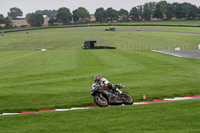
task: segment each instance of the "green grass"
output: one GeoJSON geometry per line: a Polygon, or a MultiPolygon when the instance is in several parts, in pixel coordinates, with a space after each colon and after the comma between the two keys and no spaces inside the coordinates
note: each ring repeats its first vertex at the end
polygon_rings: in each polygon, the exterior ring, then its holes
{"type": "MultiPolygon", "coordinates": [[[[133,50],[150,50],[154,49],[158,50],[162,49],[169,50],[173,50],[177,47],[179,47],[183,50],[191,49],[193,50],[198,48],[197,46],[199,43],[199,35],[197,34],[170,33],[158,32],[148,32],[128,31],[108,32],[102,31],[107,27],[93,27],[87,28],[76,28],[52,29],[44,30],[30,31],[30,34],[26,34],[23,32],[13,33],[9,33],[2,37],[1,36],[1,41],[0,50],[30,50],[31,47],[41,48],[45,48],[49,50],[60,50],[81,49],[81,46],[84,42],[84,40],[88,40],[92,38],[104,38],[104,44],[101,40],[97,43],[101,45],[106,45],[115,46],[119,49],[126,50],[126,49],[133,50]]],[[[176,28],[173,30],[182,31],[193,31],[200,32],[199,28],[176,28]]],[[[124,30],[128,29],[133,30],[137,27],[119,27],[119,30],[124,30]]],[[[143,27],[142,30],[153,30],[152,27],[143,27]]],[[[156,30],[167,30],[167,28],[160,27],[156,27],[156,30]]]]}
{"type": "MultiPolygon", "coordinates": [[[[200,60],[196,59],[180,58],[151,51],[155,49],[172,50],[176,47],[180,47],[183,50],[196,50],[199,43],[199,35],[191,34],[129,31],[107,32],[103,31],[104,27],[92,27],[88,28],[79,28],[51,29],[31,31],[29,35],[23,32],[13,33],[8,33],[0,37],[0,113],[53,109],[60,108],[83,107],[89,105],[95,105],[92,96],[90,96],[91,86],[94,76],[99,74],[105,77],[113,84],[121,84],[125,85],[124,91],[129,92],[134,97],[136,102],[141,101],[144,93],[146,96],[147,100],[170,98],[177,96],[196,95],[200,95],[200,76],[200,60]],[[105,45],[116,46],[117,50],[81,50],[82,43],[92,37],[103,38],[105,45]],[[31,50],[32,47],[41,48],[47,48],[46,52],[31,50]]],[[[154,132],[164,131],[180,132],[183,131],[187,132],[199,130],[194,125],[198,119],[195,119],[192,123],[184,122],[189,118],[195,117],[198,115],[191,116],[195,109],[198,110],[196,101],[185,102],[167,103],[169,105],[162,104],[122,107],[108,108],[70,112],[59,112],[10,116],[0,116],[0,123],[4,126],[0,127],[0,131],[11,132],[48,132],[57,130],[61,132],[63,131],[76,130],[73,132],[77,132],[84,127],[84,132],[97,131],[109,132],[115,129],[120,131],[125,130],[129,132],[136,129],[138,132],[149,131],[154,132]],[[96,126],[101,119],[100,125],[104,125],[102,120],[110,116],[112,117],[104,122],[109,123],[115,123],[115,127],[99,128],[96,126]],[[186,115],[186,118],[181,118],[179,122],[175,119],[180,117],[176,116],[184,107],[193,109],[189,112],[188,108],[181,116],[186,115]],[[157,122],[161,123],[166,120],[170,120],[170,122],[166,122],[167,127],[154,127],[156,122],[154,118],[159,118],[157,122]],[[152,114],[155,110],[170,112],[175,106],[178,108],[162,118],[160,112],[152,114]],[[173,125],[169,123],[171,122],[176,125],[183,124],[189,124],[189,128],[185,130],[185,126],[176,126],[168,128],[173,125]],[[144,118],[144,113],[148,114],[146,123],[141,122],[139,117],[144,118]],[[60,129],[57,129],[58,125],[54,126],[55,122],[62,123],[60,129]],[[132,120],[136,124],[128,129],[132,120]],[[132,113],[133,115],[130,121],[126,122],[132,113]],[[109,112],[105,117],[101,112],[109,112]],[[65,122],[69,119],[72,123],[65,122]],[[96,117],[96,123],[92,124],[96,117]],[[36,124],[36,120],[42,121],[36,124]],[[152,125],[146,125],[152,121],[152,125]],[[26,127],[23,123],[29,123],[26,127]],[[11,127],[15,122],[15,127],[11,127]],[[120,128],[115,128],[118,124],[120,128]],[[24,121],[19,124],[18,121],[24,121]],[[81,124],[82,120],[86,122],[81,124]],[[76,124],[81,127],[77,128],[76,124]],[[139,113],[133,114],[135,111],[139,113]],[[126,123],[130,124],[126,127],[126,123]],[[186,103],[191,103],[191,106],[186,103]],[[43,126],[39,127],[40,123],[43,126]]],[[[191,28],[180,28],[180,30],[187,31],[194,30],[191,28]]],[[[128,27],[121,27],[127,30],[128,27]]],[[[163,30],[161,26],[159,30],[163,30]]],[[[145,27],[150,29],[152,27],[145,27]]]]}
{"type": "Polygon", "coordinates": [[[200,118],[200,114],[198,111],[200,108],[200,103],[194,99],[190,101],[184,101],[152,104],[144,105],[128,106],[105,108],[92,109],[84,110],[79,110],[63,112],[54,112],[31,114],[22,114],[11,116],[1,116],[0,118],[1,126],[0,124],[1,133],[8,133],[12,132],[17,133],[46,133],[53,132],[51,133],[60,132],[64,133],[71,132],[69,133],[81,132],[86,133],[90,132],[101,133],[108,133],[112,132],[119,133],[123,132],[128,133],[134,132],[137,133],[178,133],[199,132],[200,128],[199,120],[200,118]]]}
{"type": "Polygon", "coordinates": [[[180,27],[164,26],[118,26],[118,30],[120,31],[121,30],[136,30],[140,29],[141,31],[144,30],[153,30],[157,31],[155,30],[159,31],[157,30],[170,31],[179,31],[194,32],[200,32],[200,27],[180,27]]]}
{"type": "Polygon", "coordinates": [[[26,110],[51,109],[66,107],[67,108],[74,106],[78,106],[95,105],[91,96],[89,95],[94,75],[99,74],[109,79],[111,83],[116,84],[122,83],[126,86],[125,90],[129,92],[134,96],[136,101],[142,100],[142,95],[146,94],[148,100],[157,99],[161,99],[167,97],[182,96],[187,95],[200,94],[199,85],[200,87],[199,78],[200,68],[199,70],[200,60],[192,59],[179,58],[172,56],[149,51],[113,50],[62,50],[64,51],[55,50],[53,51],[48,51],[44,52],[34,51],[25,52],[21,51],[17,52],[16,51],[8,52],[7,51],[1,52],[1,63],[0,84],[1,95],[0,112],[10,112],[26,110]]]}
{"type": "Polygon", "coordinates": [[[180,20],[176,21],[152,21],[138,22],[123,23],[110,23],[114,25],[119,24],[136,25],[173,25],[171,26],[175,25],[184,26],[184,25],[189,26],[200,26],[200,21],[198,20],[180,20]]]}

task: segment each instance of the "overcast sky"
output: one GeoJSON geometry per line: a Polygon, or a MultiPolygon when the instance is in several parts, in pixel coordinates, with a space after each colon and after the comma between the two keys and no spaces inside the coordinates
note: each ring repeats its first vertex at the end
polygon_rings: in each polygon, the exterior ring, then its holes
{"type": "MultiPolygon", "coordinates": [[[[0,14],[3,14],[5,18],[10,10],[10,8],[15,7],[20,8],[22,11],[24,17],[27,13],[31,13],[36,11],[37,10],[44,10],[48,9],[49,10],[53,10],[53,9],[57,10],[61,7],[65,7],[69,8],[71,12],[79,7],[84,7],[88,10],[90,14],[94,14],[95,10],[100,7],[102,7],[105,9],[109,8],[107,7],[111,7],[114,9],[119,10],[122,8],[127,10],[130,11],[132,7],[134,7],[140,5],[144,5],[144,3],[149,2],[158,2],[162,0],[0,0],[0,14]]],[[[177,2],[180,3],[186,2],[190,3],[199,7],[200,5],[200,0],[165,0],[169,3],[177,2]]]]}

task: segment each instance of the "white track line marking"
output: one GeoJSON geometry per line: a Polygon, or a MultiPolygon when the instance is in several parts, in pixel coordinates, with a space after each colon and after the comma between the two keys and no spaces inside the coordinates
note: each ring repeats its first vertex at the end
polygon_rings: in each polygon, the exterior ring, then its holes
{"type": "Polygon", "coordinates": [[[0,115],[11,115],[22,114],[20,113],[4,113],[2,114],[0,115]]]}
{"type": "Polygon", "coordinates": [[[134,101],[133,105],[138,105],[145,104],[149,104],[147,103],[135,102],[134,101]]]}
{"type": "Polygon", "coordinates": [[[176,54],[172,54],[170,53],[164,52],[153,50],[152,51],[160,53],[166,54],[178,57],[183,57],[181,56],[176,54]]]}
{"type": "MultiPolygon", "coordinates": [[[[160,100],[161,101],[159,102],[159,100],[146,101],[136,102],[133,103],[133,105],[137,105],[148,104],[156,103],[166,102],[176,101],[187,100],[191,100],[200,99],[200,95],[196,95],[192,96],[181,97],[169,98],[165,98],[164,100],[160,100]]],[[[75,110],[86,109],[90,109],[92,108],[82,107],[74,107],[70,109],[56,109],[53,111],[68,111],[75,110]]],[[[9,115],[24,114],[22,113],[2,113],[4,114],[0,114],[1,115],[9,115]]],[[[36,113],[40,113],[39,111],[36,113]]],[[[119,105],[122,106],[124,105],[119,105]]]]}
{"type": "Polygon", "coordinates": [[[71,109],[57,109],[54,111],[69,111],[73,109],[71,109]]]}

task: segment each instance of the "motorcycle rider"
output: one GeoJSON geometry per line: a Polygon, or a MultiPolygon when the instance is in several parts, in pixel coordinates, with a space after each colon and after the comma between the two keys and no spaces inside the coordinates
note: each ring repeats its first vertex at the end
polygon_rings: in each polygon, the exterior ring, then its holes
{"type": "Polygon", "coordinates": [[[98,75],[94,77],[94,82],[96,82],[92,84],[92,89],[95,89],[95,87],[100,86],[101,87],[105,87],[105,86],[112,90],[112,92],[114,92],[115,94],[116,91],[120,93],[118,94],[122,94],[122,91],[117,88],[121,86],[122,85],[118,85],[110,84],[108,80],[105,78],[103,77],[102,79],[100,75],[98,75]]]}

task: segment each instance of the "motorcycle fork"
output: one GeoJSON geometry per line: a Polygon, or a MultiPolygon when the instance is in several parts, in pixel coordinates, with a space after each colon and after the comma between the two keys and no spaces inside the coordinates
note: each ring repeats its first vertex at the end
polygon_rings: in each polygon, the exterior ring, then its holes
{"type": "Polygon", "coordinates": [[[100,91],[99,96],[101,99],[102,97],[102,93],[100,91]]]}
{"type": "Polygon", "coordinates": [[[100,91],[99,95],[99,99],[104,101],[102,93],[100,91]]]}

